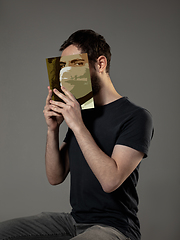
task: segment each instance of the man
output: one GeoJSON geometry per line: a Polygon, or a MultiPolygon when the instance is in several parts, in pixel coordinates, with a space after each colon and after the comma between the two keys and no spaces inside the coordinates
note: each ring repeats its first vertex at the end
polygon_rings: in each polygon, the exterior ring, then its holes
{"type": "Polygon", "coordinates": [[[6,229],[6,236],[16,237],[29,235],[30,239],[35,239],[38,234],[43,240],[48,235],[48,240],[57,235],[57,239],[71,239],[75,240],[98,239],[119,239],[123,240],[127,239],[136,240],[140,240],[140,231],[137,213],[138,198],[136,188],[138,177],[139,165],[142,159],[147,157],[149,144],[153,134],[151,116],[146,110],[131,103],[126,97],[122,97],[115,89],[111,81],[109,74],[110,61],[111,57],[110,48],[103,37],[91,30],[79,30],[70,36],[61,47],[62,57],[75,54],[88,53],[95,107],[94,109],[81,110],[79,103],[71,93],[62,87],[63,94],[54,88],[53,92],[64,101],[58,102],[51,100],[52,92],[48,86],[49,93],[46,100],[46,105],[44,109],[44,114],[48,128],[47,135],[46,158],[46,171],[48,180],[53,186],[62,183],[70,171],[71,177],[71,188],[70,201],[72,206],[72,210],[71,214],[59,213],[45,213],[35,216],[12,221],[9,223],[4,223],[4,227],[0,229],[6,229]],[[59,150],[59,127],[64,120],[67,124],[69,129],[62,145],[59,150]],[[7,233],[10,228],[9,224],[15,233],[11,235],[7,233]]]}

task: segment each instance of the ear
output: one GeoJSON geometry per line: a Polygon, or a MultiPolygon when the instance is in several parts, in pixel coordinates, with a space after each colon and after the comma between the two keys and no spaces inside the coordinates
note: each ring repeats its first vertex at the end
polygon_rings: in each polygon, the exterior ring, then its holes
{"type": "Polygon", "coordinates": [[[103,56],[100,56],[97,60],[98,72],[101,73],[106,70],[107,65],[107,61],[106,57],[102,55],[103,56]]]}

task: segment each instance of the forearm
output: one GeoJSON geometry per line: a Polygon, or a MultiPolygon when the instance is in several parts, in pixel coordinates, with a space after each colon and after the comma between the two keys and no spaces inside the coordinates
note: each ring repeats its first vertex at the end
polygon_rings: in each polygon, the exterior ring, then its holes
{"type": "Polygon", "coordinates": [[[63,158],[61,155],[59,148],[59,130],[55,130],[55,131],[48,130],[47,135],[46,152],[45,156],[46,166],[46,172],[48,180],[52,185],[55,185],[60,183],[64,180],[65,170],[65,163],[63,162],[63,158]]]}
{"type": "Polygon", "coordinates": [[[114,159],[110,157],[101,150],[94,140],[92,136],[88,130],[85,126],[81,126],[81,128],[75,130],[74,133],[82,152],[88,164],[93,172],[100,183],[104,191],[108,192],[112,189],[112,185],[114,187],[119,184],[119,177],[117,177],[118,173],[118,167],[115,160],[114,159]]]}

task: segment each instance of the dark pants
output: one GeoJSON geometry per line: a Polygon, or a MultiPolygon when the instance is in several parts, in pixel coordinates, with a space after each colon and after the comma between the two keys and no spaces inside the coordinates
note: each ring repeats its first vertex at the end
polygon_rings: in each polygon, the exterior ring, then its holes
{"type": "Polygon", "coordinates": [[[42,213],[34,216],[15,219],[10,220],[0,223],[0,240],[60,240],[66,240],[70,239],[75,240],[127,240],[128,238],[124,236],[121,232],[111,227],[103,225],[83,224],[77,224],[71,215],[67,213],[42,213]]]}

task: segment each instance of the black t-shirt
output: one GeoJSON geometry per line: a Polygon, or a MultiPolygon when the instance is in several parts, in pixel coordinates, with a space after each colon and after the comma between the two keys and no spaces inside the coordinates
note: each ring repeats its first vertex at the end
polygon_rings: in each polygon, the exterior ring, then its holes
{"type": "MultiPolygon", "coordinates": [[[[88,165],[84,157],[72,131],[69,129],[64,141],[67,142],[69,150],[70,169],[71,179],[70,201],[72,208],[72,215],[77,223],[96,223],[108,225],[116,228],[133,240],[140,240],[140,228],[137,216],[138,207],[138,196],[136,190],[138,179],[139,165],[118,189],[110,193],[104,192],[99,182],[88,165]]],[[[82,115],[84,123],[99,147],[109,156],[111,156],[113,149],[116,144],[124,145],[140,151],[144,153],[144,158],[147,157],[149,144],[153,134],[152,121],[150,113],[146,110],[132,103],[125,96],[109,104],[91,109],[83,110],[82,115]]]]}

